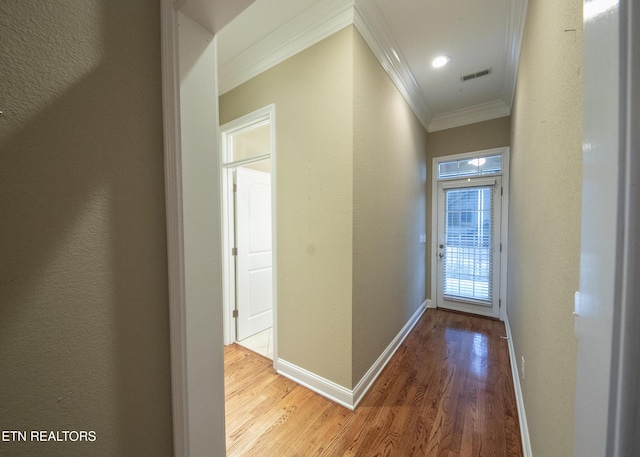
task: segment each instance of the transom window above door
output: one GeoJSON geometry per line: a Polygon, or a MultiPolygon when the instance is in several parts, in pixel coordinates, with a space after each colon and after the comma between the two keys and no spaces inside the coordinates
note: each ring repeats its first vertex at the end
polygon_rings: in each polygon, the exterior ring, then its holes
{"type": "Polygon", "coordinates": [[[431,295],[437,307],[501,319],[506,317],[506,264],[508,239],[509,147],[502,147],[433,158],[432,179],[432,194],[431,295]]]}
{"type": "Polygon", "coordinates": [[[502,174],[502,154],[486,156],[470,157],[457,160],[442,162],[438,163],[438,180],[453,179],[458,178],[502,174]]]}

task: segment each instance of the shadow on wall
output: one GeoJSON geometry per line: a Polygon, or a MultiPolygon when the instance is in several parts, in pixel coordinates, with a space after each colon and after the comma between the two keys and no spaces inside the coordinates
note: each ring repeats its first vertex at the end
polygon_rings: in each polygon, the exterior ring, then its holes
{"type": "Polygon", "coordinates": [[[172,437],[161,98],[159,5],[157,1],[23,2],[16,0],[0,4],[0,40],[9,45],[0,52],[9,64],[0,69],[0,97],[4,114],[0,119],[0,352],[0,430],[92,430],[97,434],[94,442],[36,443],[0,442],[0,454],[21,455],[101,455],[172,456],[172,437]]]}

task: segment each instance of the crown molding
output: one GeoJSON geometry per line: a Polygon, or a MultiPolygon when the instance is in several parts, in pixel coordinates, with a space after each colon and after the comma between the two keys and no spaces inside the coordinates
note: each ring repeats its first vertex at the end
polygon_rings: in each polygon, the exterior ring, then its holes
{"type": "Polygon", "coordinates": [[[511,108],[502,99],[478,105],[437,115],[433,117],[427,129],[429,132],[433,132],[461,126],[502,117],[509,116],[511,112],[511,108]]]}
{"type": "Polygon", "coordinates": [[[506,81],[503,99],[437,115],[433,115],[405,59],[392,36],[374,0],[326,0],[313,6],[270,33],[265,37],[219,67],[219,90],[221,95],[229,91],[349,25],[354,24],[420,122],[428,132],[432,132],[510,115],[514,93],[528,0],[512,0],[510,6],[509,21],[505,46],[507,54],[506,71],[506,81]]]}
{"type": "Polygon", "coordinates": [[[355,13],[354,24],[387,73],[409,105],[426,130],[433,116],[425,101],[424,96],[398,46],[392,36],[379,10],[371,0],[358,0],[355,4],[355,13]]]}
{"type": "Polygon", "coordinates": [[[272,32],[265,37],[219,67],[219,85],[220,95],[225,93],[324,39],[354,22],[354,0],[331,0],[318,2],[314,5],[272,32]]]}
{"type": "Polygon", "coordinates": [[[524,31],[527,10],[528,0],[511,0],[510,4],[509,19],[507,26],[505,49],[506,53],[505,80],[503,98],[506,104],[511,107],[513,102],[519,63],[520,54],[524,31]]]}
{"type": "Polygon", "coordinates": [[[371,0],[333,0],[320,2],[275,30],[262,39],[219,67],[219,85],[220,95],[225,93],[351,24],[355,25],[421,123],[426,129],[432,119],[432,113],[426,104],[422,93],[377,7],[371,0]]]}

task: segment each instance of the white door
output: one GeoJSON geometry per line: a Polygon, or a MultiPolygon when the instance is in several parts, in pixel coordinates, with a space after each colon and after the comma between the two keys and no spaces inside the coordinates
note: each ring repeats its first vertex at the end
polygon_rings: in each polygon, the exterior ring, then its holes
{"type": "Polygon", "coordinates": [[[238,315],[237,322],[237,340],[241,340],[273,326],[272,261],[271,190],[271,176],[267,173],[238,167],[236,171],[236,226],[237,272],[236,303],[238,315]]]}
{"type": "Polygon", "coordinates": [[[437,307],[499,318],[500,264],[501,176],[488,178],[471,178],[462,180],[444,181],[438,183],[437,280],[437,307]]]}

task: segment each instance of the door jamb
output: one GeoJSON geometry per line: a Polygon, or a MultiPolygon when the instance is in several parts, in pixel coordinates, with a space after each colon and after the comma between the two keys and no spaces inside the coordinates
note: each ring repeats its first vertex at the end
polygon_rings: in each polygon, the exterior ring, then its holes
{"type": "Polygon", "coordinates": [[[162,0],[160,7],[161,11],[161,37],[162,83],[164,154],[167,236],[168,292],[170,322],[170,347],[174,453],[176,457],[187,457],[190,453],[188,384],[186,347],[187,343],[185,273],[182,182],[182,162],[180,116],[180,91],[179,84],[177,12],[171,0],[162,0]]]}
{"type": "MultiPolygon", "coordinates": [[[[229,190],[233,184],[230,171],[239,165],[252,162],[247,160],[232,162],[229,150],[229,137],[235,133],[264,124],[268,122],[270,126],[271,189],[272,253],[273,338],[274,349],[273,354],[274,365],[277,358],[277,256],[276,235],[276,134],[275,105],[271,104],[267,106],[229,122],[220,127],[220,166],[221,174],[222,216],[223,292],[223,337],[225,346],[231,344],[236,340],[234,311],[235,307],[235,275],[234,260],[231,252],[233,247],[233,240],[231,236],[231,229],[236,226],[233,220],[232,208],[233,192],[229,190]]],[[[255,161],[264,160],[265,156],[259,156],[255,161]]]]}
{"type": "Polygon", "coordinates": [[[438,195],[438,180],[437,176],[438,164],[442,162],[483,156],[502,154],[502,188],[501,231],[500,235],[502,244],[500,277],[499,298],[501,305],[499,309],[499,319],[504,322],[507,317],[507,282],[508,278],[507,271],[508,248],[509,180],[509,147],[502,147],[438,157],[434,158],[432,164],[432,195],[431,218],[431,290],[430,294],[433,306],[437,308],[437,235],[438,195]]]}

